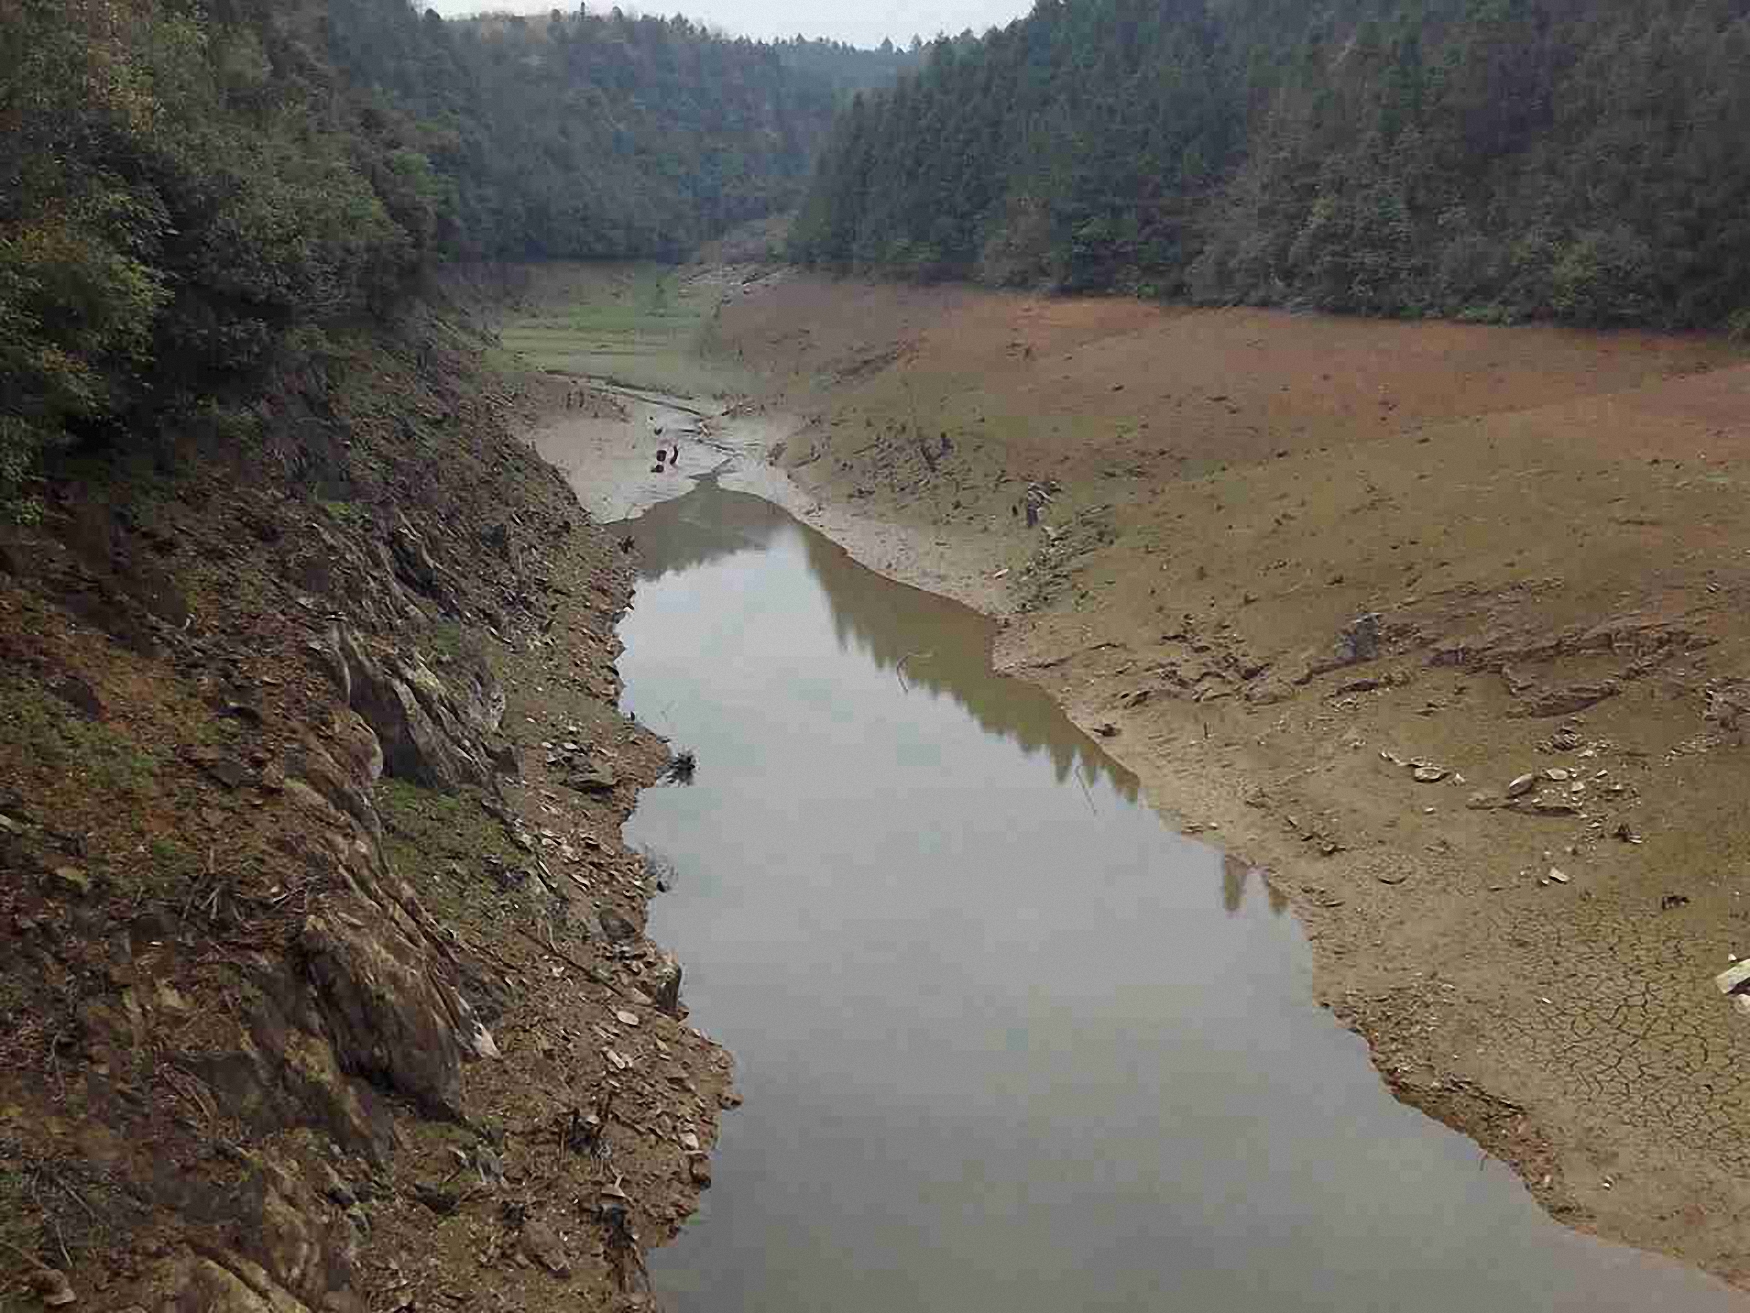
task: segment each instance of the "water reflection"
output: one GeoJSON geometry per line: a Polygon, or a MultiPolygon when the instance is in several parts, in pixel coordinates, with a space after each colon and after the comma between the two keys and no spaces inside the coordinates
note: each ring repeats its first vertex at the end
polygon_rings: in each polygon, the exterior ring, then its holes
{"type": "Polygon", "coordinates": [[[626,527],[640,545],[638,579],[653,582],[675,573],[682,573],[748,551],[761,550],[794,522],[774,505],[750,495],[721,492],[710,480],[699,480],[689,493],[653,507],[626,527]]]}
{"type": "Polygon", "coordinates": [[[861,653],[918,696],[949,697],[970,712],[985,731],[1014,740],[1028,754],[1042,751],[1049,756],[1058,782],[1109,780],[1123,799],[1138,799],[1139,781],[1066,720],[1044,693],[1024,683],[993,677],[989,659],[995,626],[982,616],[950,600],[894,583],[863,567],[825,536],[805,530],[782,509],[749,494],[726,491],[703,479],[689,493],[651,509],[627,527],[640,544],[640,579],[653,582],[749,551],[767,549],[780,535],[797,535],[810,573],[830,605],[834,632],[842,651],[861,653]]]}
{"type": "Polygon", "coordinates": [[[1224,854],[1221,866],[1222,905],[1229,916],[1237,915],[1243,908],[1248,882],[1254,876],[1264,885],[1268,907],[1273,915],[1280,916],[1288,906],[1288,899],[1267,876],[1263,870],[1232,854],[1224,854]]]}
{"type": "Polygon", "coordinates": [[[692,1016],[735,1051],[745,1106],[726,1120],[701,1218],[651,1263],[665,1305],[690,1313],[1192,1311],[1435,1313],[1744,1309],[1737,1297],[1696,1274],[1562,1230],[1502,1167],[1478,1161],[1474,1145],[1394,1102],[1369,1066],[1364,1045],[1311,1002],[1308,947],[1278,903],[1247,896],[1254,874],[1164,827],[1135,797],[1135,785],[1031,687],[984,669],[991,627],[961,608],[878,579],[756,500],[705,488],[638,521],[649,573],[622,628],[629,708],[672,717],[664,727],[699,754],[694,787],[647,790],[627,828],[630,841],[669,856],[687,876],[653,907],[653,933],[685,958],[692,1016]]]}

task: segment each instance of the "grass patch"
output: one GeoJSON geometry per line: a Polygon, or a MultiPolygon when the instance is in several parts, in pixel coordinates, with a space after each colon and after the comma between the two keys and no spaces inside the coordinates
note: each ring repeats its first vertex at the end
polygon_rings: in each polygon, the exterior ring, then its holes
{"type": "Polygon", "coordinates": [[[554,302],[531,314],[505,322],[498,331],[503,350],[522,368],[617,380],[628,384],[671,390],[681,385],[706,393],[721,382],[702,364],[698,348],[708,321],[716,309],[718,292],[714,287],[685,283],[678,272],[666,266],[641,264],[552,272],[556,290],[554,302]]]}
{"type": "Polygon", "coordinates": [[[385,847],[392,866],[413,885],[434,913],[450,921],[521,902],[522,891],[502,889],[488,870],[489,859],[496,858],[510,868],[521,869],[527,858],[512,845],[500,822],[485,812],[471,790],[445,795],[402,780],[383,778],[376,787],[375,798],[385,829],[385,847]]]}
{"type": "Polygon", "coordinates": [[[440,619],[428,625],[424,637],[424,644],[436,664],[455,664],[463,668],[489,672],[502,681],[505,674],[507,653],[497,644],[486,638],[476,629],[449,619],[440,619]]]}
{"type": "Polygon", "coordinates": [[[207,862],[202,856],[174,837],[159,835],[149,839],[143,862],[130,868],[118,869],[111,874],[123,894],[166,899],[185,896],[207,877],[207,862]]]}
{"type": "Polygon", "coordinates": [[[14,747],[42,770],[62,777],[63,784],[83,784],[108,795],[137,798],[151,789],[160,768],[156,758],[107,725],[87,719],[39,684],[16,673],[0,674],[0,742],[14,747]]]}
{"type": "Polygon", "coordinates": [[[370,508],[359,503],[350,501],[317,499],[317,506],[331,519],[340,525],[361,528],[368,528],[373,520],[370,508]]]}

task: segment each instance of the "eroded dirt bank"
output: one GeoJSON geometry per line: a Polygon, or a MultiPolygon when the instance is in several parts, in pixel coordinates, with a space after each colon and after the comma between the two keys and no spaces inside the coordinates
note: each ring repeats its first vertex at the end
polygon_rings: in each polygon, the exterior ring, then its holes
{"type": "Polygon", "coordinates": [[[1042,684],[1136,773],[1165,813],[1235,853],[1230,897],[1245,898],[1249,863],[1295,905],[1315,946],[1319,996],[1370,1040],[1376,1064],[1397,1093],[1513,1163],[1547,1209],[1575,1226],[1673,1254],[1742,1283],[1750,1278],[1747,1026],[1712,979],[1750,945],[1743,864],[1750,839],[1742,713],[1750,703],[1749,369],[1740,350],[1700,339],[1347,320],[1247,310],[1186,312],[1117,301],[1061,301],[960,290],[878,287],[743,270],[729,279],[708,340],[713,360],[760,376],[745,406],[799,417],[772,452],[801,490],[790,502],[880,570],[1003,615],[998,665],[1042,684]],[[1038,528],[1025,523],[1029,485],[1041,504],[1038,528]]]}
{"type": "Polygon", "coordinates": [[[641,931],[657,877],[618,837],[636,793],[666,770],[667,747],[618,715],[615,624],[631,592],[629,560],[508,426],[547,403],[483,368],[490,344],[454,309],[417,315],[395,335],[337,344],[334,357],[283,377],[259,406],[53,471],[44,523],[0,538],[0,1070],[0,1303],[153,1309],[295,1310],[619,1307],[637,1305],[639,1250],[670,1235],[707,1182],[719,1108],[733,1102],[727,1056],[685,1024],[677,967],[641,931]]]}

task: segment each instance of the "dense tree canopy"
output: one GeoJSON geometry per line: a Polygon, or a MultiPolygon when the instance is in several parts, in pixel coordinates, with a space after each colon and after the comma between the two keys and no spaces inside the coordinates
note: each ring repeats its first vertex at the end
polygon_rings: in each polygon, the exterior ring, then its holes
{"type": "Polygon", "coordinates": [[[352,316],[386,313],[422,267],[444,257],[673,256],[731,223],[794,204],[840,93],[889,77],[908,57],[801,40],[770,45],[717,37],[685,21],[571,13],[450,23],[399,0],[12,0],[0,5],[0,508],[11,504],[33,454],[73,435],[100,436],[172,410],[203,406],[310,329],[352,316]]]}
{"type": "Polygon", "coordinates": [[[937,43],[923,68],[888,91],[861,95],[842,113],[794,232],[794,254],[809,262],[1072,288],[1115,288],[1219,302],[1289,303],[1363,312],[1555,317],[1588,324],[1720,325],[1750,315],[1750,0],[1040,0],[1029,16],[980,40],[937,43]]]}

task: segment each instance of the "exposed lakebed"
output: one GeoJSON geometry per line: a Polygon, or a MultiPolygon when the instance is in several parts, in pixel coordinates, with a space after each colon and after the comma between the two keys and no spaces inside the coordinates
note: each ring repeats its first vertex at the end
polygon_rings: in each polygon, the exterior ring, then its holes
{"type": "Polygon", "coordinates": [[[627,708],[699,758],[695,783],[646,792],[627,836],[675,864],[675,889],[655,906],[652,932],[685,960],[692,1019],[736,1053],[745,1106],[726,1120],[704,1211],[651,1265],[664,1302],[687,1311],[1195,1309],[1733,1309],[1741,1299],[1699,1273],[1570,1232],[1545,1216],[1504,1166],[1480,1159],[1475,1145],[1391,1100],[1357,1040],[1312,1003],[1306,943],[1261,882],[1210,847],[1170,833],[1137,794],[1136,784],[1038,690],[989,671],[990,622],[956,604],[885,581],[766,501],[705,484],[630,521],[644,573],[622,632],[627,708]]]}

